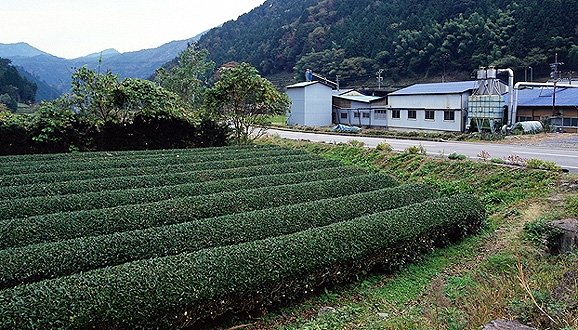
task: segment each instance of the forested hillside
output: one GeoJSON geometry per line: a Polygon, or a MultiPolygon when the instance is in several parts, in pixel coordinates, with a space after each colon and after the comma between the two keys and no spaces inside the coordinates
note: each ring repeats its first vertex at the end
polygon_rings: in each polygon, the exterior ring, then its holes
{"type": "Polygon", "coordinates": [[[0,58],[0,108],[1,110],[2,104],[9,109],[14,112],[17,110],[17,102],[28,103],[34,103],[37,88],[36,84],[30,82],[21,76],[15,67],[11,65],[11,60],[0,58]]]}
{"type": "Polygon", "coordinates": [[[217,64],[233,61],[248,61],[266,75],[288,72],[294,73],[300,80],[302,72],[309,68],[330,78],[340,75],[345,84],[363,84],[375,80],[375,72],[382,68],[386,83],[394,84],[406,77],[414,79],[439,79],[444,73],[468,75],[480,66],[496,65],[516,69],[518,77],[524,77],[524,70],[531,66],[535,77],[546,77],[550,71],[549,63],[553,62],[556,52],[565,64],[560,68],[565,72],[578,69],[578,21],[578,0],[561,1],[557,0],[482,0],[478,1],[382,0],[268,0],[260,7],[207,33],[199,41],[200,46],[208,49],[217,64]]]}

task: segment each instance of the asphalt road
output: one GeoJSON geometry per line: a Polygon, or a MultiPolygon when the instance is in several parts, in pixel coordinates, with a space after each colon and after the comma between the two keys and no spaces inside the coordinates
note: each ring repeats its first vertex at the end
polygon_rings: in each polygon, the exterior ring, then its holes
{"type": "Polygon", "coordinates": [[[483,150],[489,155],[488,158],[496,158],[507,160],[511,156],[518,156],[525,159],[529,159],[533,158],[548,161],[552,161],[571,172],[578,173],[578,149],[558,147],[544,147],[487,143],[460,142],[452,141],[442,142],[415,140],[406,140],[374,137],[346,136],[328,134],[300,132],[271,129],[267,133],[273,135],[277,135],[283,138],[299,140],[308,140],[314,142],[339,143],[346,143],[351,140],[355,140],[363,142],[368,147],[375,147],[380,143],[385,141],[396,151],[402,151],[411,146],[423,146],[429,155],[436,156],[447,156],[454,152],[465,155],[470,158],[474,159],[478,159],[483,150]]]}

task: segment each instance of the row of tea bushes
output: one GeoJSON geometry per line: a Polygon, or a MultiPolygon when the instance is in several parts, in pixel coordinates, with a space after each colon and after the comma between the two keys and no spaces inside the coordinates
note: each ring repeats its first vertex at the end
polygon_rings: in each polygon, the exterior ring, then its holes
{"type": "Polygon", "coordinates": [[[224,152],[204,152],[200,153],[186,152],[179,154],[152,156],[141,158],[111,158],[95,160],[85,160],[77,162],[65,161],[58,161],[45,164],[33,162],[28,166],[0,167],[0,175],[4,176],[13,175],[74,171],[99,170],[110,168],[120,168],[162,166],[218,161],[245,159],[263,157],[279,156],[303,154],[305,152],[294,149],[272,148],[265,148],[267,149],[247,150],[224,152]]]}
{"type": "Polygon", "coordinates": [[[468,196],[454,196],[425,202],[273,238],[208,249],[166,257],[142,260],[50,280],[23,285],[0,291],[0,329],[40,328],[58,328],[171,327],[211,315],[217,315],[229,311],[242,311],[257,306],[297,297],[320,285],[341,282],[375,267],[392,267],[411,260],[419,254],[436,246],[450,243],[478,230],[484,222],[484,207],[478,199],[468,196]]]}
{"type": "Polygon", "coordinates": [[[33,197],[16,199],[0,200],[0,220],[5,220],[28,217],[47,214],[85,210],[110,208],[124,205],[149,203],[171,199],[189,197],[223,192],[299,183],[331,179],[337,177],[346,177],[367,174],[365,170],[354,167],[333,167],[335,168],[271,175],[266,175],[242,178],[165,186],[145,188],[100,191],[77,194],[33,197]]]}
{"type": "Polygon", "coordinates": [[[239,213],[278,206],[360,193],[399,185],[390,176],[379,174],[371,174],[302,183],[227,192],[173,199],[144,204],[134,204],[105,209],[98,209],[61,213],[0,221],[0,249],[88,236],[93,236],[179,223],[228,214],[239,213]]]}
{"type": "Polygon", "coordinates": [[[96,179],[63,181],[49,184],[42,183],[14,186],[8,186],[0,187],[0,200],[21,198],[75,194],[111,190],[146,188],[219,180],[288,173],[335,168],[343,165],[336,161],[318,159],[314,160],[296,161],[302,157],[285,156],[286,163],[228,168],[216,170],[204,170],[176,173],[166,173],[119,177],[105,177],[96,179]]]}
{"type": "Polygon", "coordinates": [[[423,184],[413,184],[352,195],[230,215],[173,225],[92,237],[87,237],[50,243],[31,245],[19,248],[0,250],[0,288],[49,278],[53,278],[141,259],[191,252],[210,247],[235,244],[289,234],[342,221],[346,221],[358,217],[436,198],[437,194],[431,186],[423,184]]]}
{"type": "Polygon", "coordinates": [[[65,153],[39,154],[7,155],[2,157],[2,161],[0,168],[27,166],[37,164],[46,164],[58,162],[71,162],[114,159],[118,159],[122,158],[129,159],[142,159],[152,157],[164,157],[185,154],[201,154],[237,152],[269,150],[281,149],[281,147],[274,145],[234,145],[230,146],[200,148],[186,149],[170,149],[115,151],[99,151],[87,152],[65,153]]]}
{"type": "Polygon", "coordinates": [[[39,173],[35,173],[15,175],[0,176],[0,187],[5,186],[16,186],[32,184],[49,184],[57,182],[76,180],[86,180],[103,178],[122,177],[146,175],[148,174],[152,175],[160,173],[178,173],[205,170],[214,170],[253,166],[268,164],[283,164],[291,161],[296,162],[310,160],[319,160],[321,157],[311,154],[292,154],[283,156],[266,156],[243,159],[234,159],[222,161],[208,161],[193,163],[166,165],[168,166],[159,166],[112,168],[93,170],[39,173]]]}

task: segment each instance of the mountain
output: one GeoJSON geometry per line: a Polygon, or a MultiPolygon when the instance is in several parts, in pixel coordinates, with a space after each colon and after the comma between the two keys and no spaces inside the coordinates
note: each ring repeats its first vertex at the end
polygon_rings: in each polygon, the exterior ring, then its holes
{"type": "Polygon", "coordinates": [[[17,57],[32,57],[40,55],[48,55],[48,54],[36,48],[35,48],[28,44],[23,42],[18,43],[10,44],[0,44],[0,57],[6,58],[17,57]]]}
{"type": "Polygon", "coordinates": [[[9,59],[0,58],[0,102],[8,107],[11,111],[16,112],[19,103],[34,103],[37,89],[37,85],[24,78],[11,63],[9,59]]]}
{"type": "Polygon", "coordinates": [[[213,29],[200,38],[199,45],[209,51],[213,60],[219,65],[231,61],[247,61],[267,76],[289,72],[301,79],[307,67],[333,80],[338,74],[345,85],[377,85],[376,72],[382,68],[385,81],[390,84],[403,84],[410,80],[437,80],[446,75],[462,75],[466,78],[480,66],[513,67],[517,77],[523,77],[525,69],[531,66],[537,76],[548,77],[556,52],[565,65],[561,68],[565,71],[578,70],[578,23],[574,20],[578,15],[578,0],[467,0],[463,1],[445,0],[356,0],[268,0],[261,6],[235,20],[213,29]]]}
{"type": "Polygon", "coordinates": [[[38,101],[50,100],[69,90],[71,83],[71,77],[76,69],[86,65],[89,69],[105,71],[109,70],[115,74],[119,74],[121,79],[126,77],[146,79],[150,77],[158,67],[172,60],[192,43],[196,42],[202,34],[186,40],[173,41],[156,48],[124,53],[111,49],[74,59],[66,59],[54,56],[39,50],[25,43],[11,44],[0,44],[0,57],[10,59],[12,63],[20,72],[38,85],[38,101]]]}

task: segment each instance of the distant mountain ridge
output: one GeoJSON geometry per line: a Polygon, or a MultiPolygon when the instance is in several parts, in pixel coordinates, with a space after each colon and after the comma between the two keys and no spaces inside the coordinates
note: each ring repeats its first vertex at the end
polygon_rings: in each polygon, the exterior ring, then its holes
{"type": "Polygon", "coordinates": [[[109,70],[115,74],[119,74],[121,79],[126,77],[146,79],[150,77],[157,68],[170,61],[176,57],[191,44],[197,41],[204,32],[192,38],[170,42],[155,48],[129,52],[121,53],[114,49],[110,49],[73,59],[66,59],[54,56],[38,49],[24,42],[12,44],[0,44],[0,57],[10,59],[19,72],[30,81],[38,85],[37,101],[50,100],[69,90],[71,83],[71,77],[76,69],[86,65],[89,69],[105,71],[109,70]],[[99,58],[103,59],[99,64],[99,58]]]}

